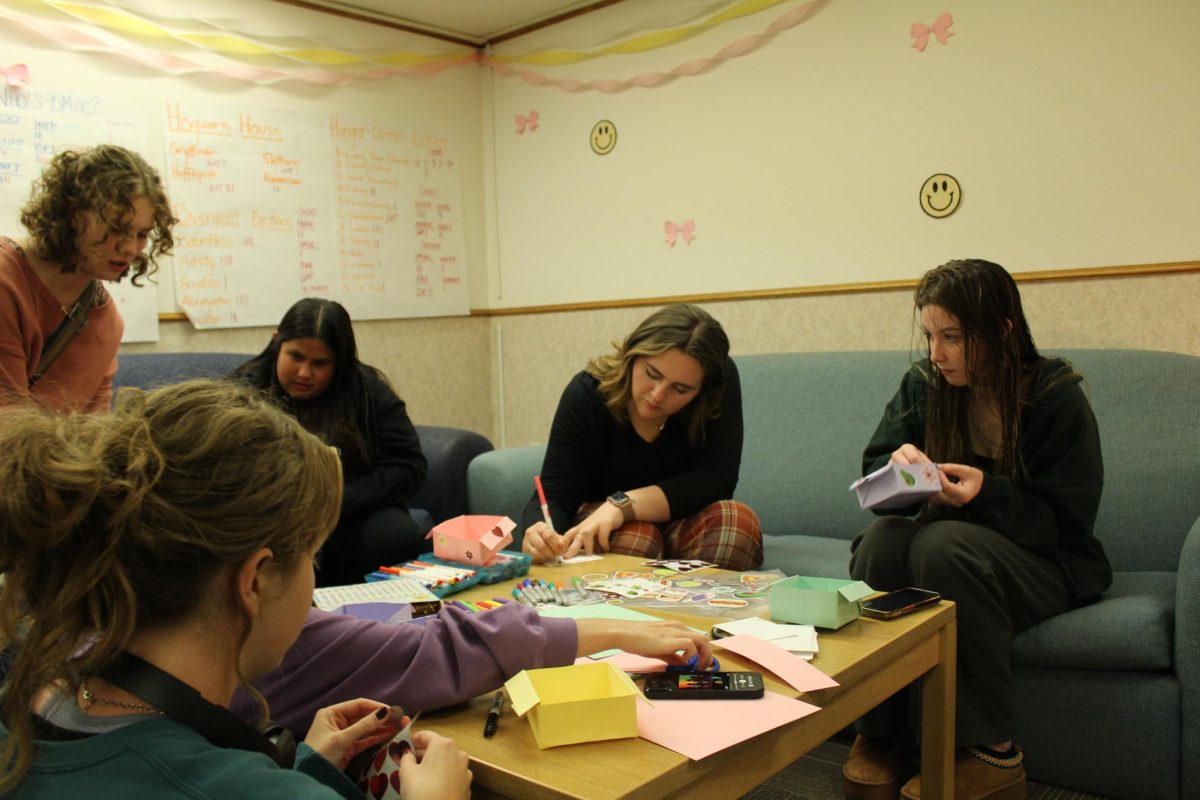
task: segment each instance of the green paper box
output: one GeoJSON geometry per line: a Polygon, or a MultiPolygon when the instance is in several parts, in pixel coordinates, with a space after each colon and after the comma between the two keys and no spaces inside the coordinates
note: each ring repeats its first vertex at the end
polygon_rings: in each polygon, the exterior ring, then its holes
{"type": "Polygon", "coordinates": [[[864,582],[825,578],[795,576],[777,582],[770,587],[770,615],[773,620],[808,625],[830,629],[837,629],[859,617],[861,612],[860,601],[875,591],[864,582]]]}

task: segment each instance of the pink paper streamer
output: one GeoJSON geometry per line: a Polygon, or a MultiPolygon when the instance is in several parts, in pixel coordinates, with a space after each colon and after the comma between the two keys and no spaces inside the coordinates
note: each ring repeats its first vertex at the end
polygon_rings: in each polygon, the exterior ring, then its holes
{"type": "Polygon", "coordinates": [[[911,46],[922,53],[925,48],[932,33],[941,45],[946,45],[953,34],[949,29],[953,22],[951,15],[947,12],[943,12],[935,21],[932,26],[927,26],[922,23],[912,23],[910,34],[914,40],[911,46]]]}
{"type": "Polygon", "coordinates": [[[503,75],[516,76],[534,86],[551,86],[570,92],[599,91],[607,93],[616,93],[632,88],[653,88],[669,83],[681,77],[691,77],[710,71],[726,60],[742,56],[760,48],[781,32],[800,24],[829,0],[812,0],[786,12],[770,24],[763,32],[739,39],[721,49],[711,57],[692,60],[679,65],[666,72],[645,73],[625,80],[599,79],[585,82],[572,79],[550,78],[540,73],[527,70],[516,70],[506,64],[499,63],[485,56],[480,59],[481,64],[503,75]]]}

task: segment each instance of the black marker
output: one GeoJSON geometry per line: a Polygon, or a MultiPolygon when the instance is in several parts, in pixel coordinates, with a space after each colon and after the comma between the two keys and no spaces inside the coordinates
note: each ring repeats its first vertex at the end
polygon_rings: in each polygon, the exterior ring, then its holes
{"type": "Polygon", "coordinates": [[[503,691],[496,691],[491,707],[488,713],[483,734],[484,738],[489,738],[493,736],[496,731],[499,717],[502,709],[503,701],[503,691]]]}

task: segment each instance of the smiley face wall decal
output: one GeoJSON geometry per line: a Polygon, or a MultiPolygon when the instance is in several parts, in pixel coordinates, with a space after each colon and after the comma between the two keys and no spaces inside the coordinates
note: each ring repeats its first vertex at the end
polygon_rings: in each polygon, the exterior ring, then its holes
{"type": "Polygon", "coordinates": [[[928,215],[935,218],[944,218],[955,212],[961,201],[962,190],[960,184],[953,176],[943,173],[938,173],[927,178],[920,188],[919,201],[922,210],[928,215]]]}
{"type": "Polygon", "coordinates": [[[614,149],[617,142],[617,131],[614,124],[608,120],[601,120],[594,125],[590,133],[589,140],[591,147],[597,155],[607,155],[614,149]]]}

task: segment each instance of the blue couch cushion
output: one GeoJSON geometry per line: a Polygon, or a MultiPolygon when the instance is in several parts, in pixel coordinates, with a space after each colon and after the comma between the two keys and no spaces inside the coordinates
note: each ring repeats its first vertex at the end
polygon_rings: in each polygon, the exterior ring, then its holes
{"type": "Polygon", "coordinates": [[[1114,574],[1113,584],[1100,603],[1082,607],[1044,621],[1015,637],[1012,646],[1013,663],[1026,666],[1077,669],[1151,671],[1171,670],[1175,608],[1176,574],[1171,572],[1119,572],[1114,574]]]}

